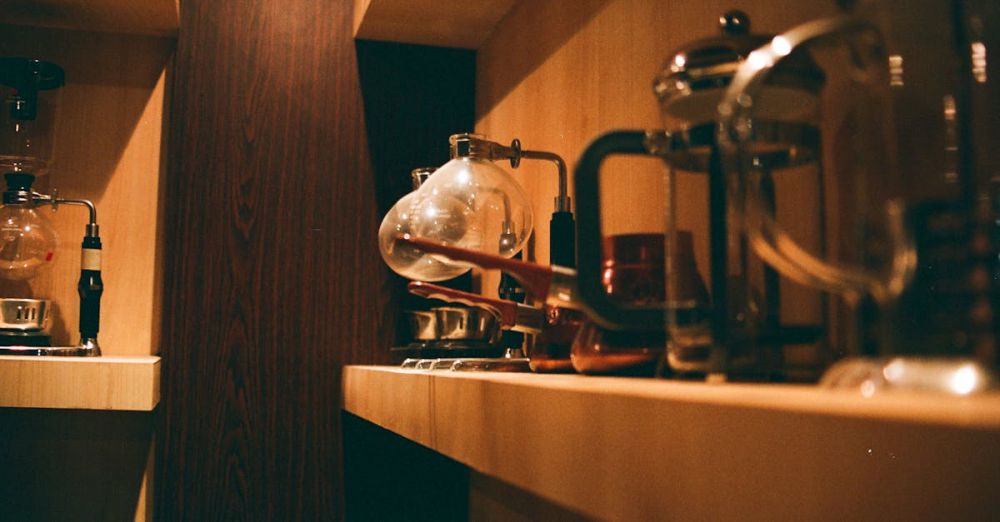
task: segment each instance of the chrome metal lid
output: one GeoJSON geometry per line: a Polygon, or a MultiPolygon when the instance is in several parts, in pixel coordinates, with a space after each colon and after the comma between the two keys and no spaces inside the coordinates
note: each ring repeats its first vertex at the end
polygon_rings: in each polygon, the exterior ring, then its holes
{"type": "MultiPolygon", "coordinates": [[[[664,63],[661,71],[654,80],[653,87],[665,116],[697,125],[715,120],[717,106],[723,91],[729,84],[738,67],[755,50],[772,40],[773,35],[750,33],[750,19],[743,11],[733,10],[718,17],[722,35],[695,41],[673,52],[664,63]]],[[[806,53],[801,52],[794,56],[790,56],[777,67],[768,81],[768,85],[783,90],[782,97],[792,107],[802,106],[806,101],[797,98],[815,96],[825,82],[825,75],[806,53]]],[[[793,114],[801,111],[790,109],[793,114]]]]}

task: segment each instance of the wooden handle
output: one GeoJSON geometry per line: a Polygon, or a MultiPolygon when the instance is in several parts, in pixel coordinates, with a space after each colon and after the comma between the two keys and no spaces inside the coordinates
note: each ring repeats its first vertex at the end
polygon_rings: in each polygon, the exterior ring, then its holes
{"type": "Polygon", "coordinates": [[[397,240],[418,248],[424,252],[443,255],[453,260],[471,263],[483,268],[502,270],[509,273],[519,281],[535,298],[545,300],[548,295],[553,276],[553,271],[552,267],[506,258],[496,255],[447,245],[434,241],[413,236],[409,234],[397,235],[397,240]]]}

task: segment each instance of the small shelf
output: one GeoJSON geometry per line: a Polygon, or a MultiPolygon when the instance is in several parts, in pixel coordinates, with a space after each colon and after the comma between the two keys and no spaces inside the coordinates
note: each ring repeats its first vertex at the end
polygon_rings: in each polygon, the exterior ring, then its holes
{"type": "Polygon", "coordinates": [[[477,49],[490,35],[496,26],[516,4],[519,0],[466,0],[442,2],[438,0],[355,0],[354,15],[354,38],[456,48],[477,49]]]}
{"type": "Polygon", "coordinates": [[[0,24],[69,29],[100,32],[172,36],[176,35],[179,25],[179,7],[178,0],[2,0],[0,11],[0,24]]]}
{"type": "Polygon", "coordinates": [[[0,356],[0,407],[70,409],[152,411],[159,401],[160,357],[154,356],[51,357],[17,356],[0,356]]]}
{"type": "Polygon", "coordinates": [[[423,372],[384,367],[347,366],[344,372],[344,410],[439,452],[471,468],[580,513],[601,520],[690,519],[744,519],[749,512],[755,519],[876,519],[890,512],[893,518],[983,519],[1000,510],[1000,500],[993,491],[1000,480],[1000,394],[960,398],[888,394],[871,397],[802,385],[712,384],[649,379],[492,373],[423,372]]]}

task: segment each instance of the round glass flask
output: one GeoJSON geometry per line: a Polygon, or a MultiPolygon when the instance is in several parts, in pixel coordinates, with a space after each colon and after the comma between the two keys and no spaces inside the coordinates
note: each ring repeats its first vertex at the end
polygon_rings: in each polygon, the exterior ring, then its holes
{"type": "Polygon", "coordinates": [[[416,169],[412,172],[414,191],[404,196],[391,208],[382,221],[379,231],[379,244],[380,252],[384,260],[391,269],[404,277],[426,281],[442,281],[456,277],[468,271],[470,267],[445,263],[429,255],[425,254],[413,246],[396,241],[399,235],[414,233],[411,224],[411,218],[421,200],[419,189],[423,182],[427,180],[434,169],[416,169]]]}
{"type": "Polygon", "coordinates": [[[521,250],[532,232],[533,218],[529,201],[519,184],[505,171],[493,163],[492,145],[480,136],[459,133],[450,137],[452,159],[440,168],[416,191],[402,198],[387,215],[380,228],[380,249],[386,262],[394,271],[407,278],[425,281],[438,281],[458,276],[470,269],[471,265],[450,260],[441,256],[431,256],[397,243],[396,238],[401,234],[409,234],[457,247],[511,257],[521,250]]]}
{"type": "Polygon", "coordinates": [[[35,209],[25,205],[4,205],[0,210],[0,277],[13,280],[25,280],[33,278],[41,271],[51,266],[56,248],[57,238],[48,220],[35,209]]]}

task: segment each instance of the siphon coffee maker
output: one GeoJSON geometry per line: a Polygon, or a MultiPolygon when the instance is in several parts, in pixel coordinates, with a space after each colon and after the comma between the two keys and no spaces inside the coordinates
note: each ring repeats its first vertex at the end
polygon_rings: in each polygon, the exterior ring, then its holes
{"type": "Polygon", "coordinates": [[[0,210],[0,277],[12,280],[28,280],[52,265],[57,238],[48,221],[37,209],[43,205],[51,205],[54,211],[61,204],[86,206],[90,212],[82,245],[81,274],[77,287],[80,298],[79,345],[53,348],[46,328],[53,304],[45,299],[0,299],[0,354],[97,356],[101,354],[97,338],[99,329],[100,301],[103,290],[101,275],[101,244],[94,203],[84,199],[71,199],[38,193],[32,187],[37,176],[46,174],[51,164],[59,90],[65,83],[64,69],[55,64],[39,60],[4,56],[0,61],[0,166],[6,185],[0,210]]]}
{"type": "MultiPolygon", "coordinates": [[[[603,327],[639,331],[666,330],[667,341],[664,373],[713,379],[785,379],[783,355],[786,346],[816,344],[824,337],[822,322],[791,324],[780,321],[781,282],[776,271],[747,247],[739,219],[729,201],[730,184],[727,180],[717,139],[717,106],[740,64],[758,47],[770,40],[770,36],[750,33],[750,19],[742,12],[732,10],[719,18],[722,35],[693,42],[671,54],[653,84],[666,128],[656,131],[625,130],[608,132],[594,140],[580,157],[575,174],[578,207],[579,293],[603,327]],[[656,155],[665,162],[667,195],[665,257],[666,304],[630,306],[609,299],[601,286],[600,166],[607,156],[616,155],[656,155]],[[691,282],[678,279],[689,271],[678,270],[678,212],[677,182],[707,184],[707,202],[707,218],[708,300],[680,295],[691,282]]],[[[765,172],[768,204],[775,206],[774,177],[778,173],[810,177],[814,187],[822,187],[822,171],[816,162],[821,136],[816,122],[818,109],[816,92],[824,85],[824,75],[806,55],[800,54],[791,58],[768,88],[768,113],[750,131],[757,141],[752,160],[765,172]]],[[[824,232],[820,224],[811,233],[820,237],[824,232]]],[[[703,231],[691,230],[697,238],[703,231]]]]}
{"type": "Polygon", "coordinates": [[[854,356],[831,368],[822,381],[828,385],[858,387],[867,395],[884,388],[918,388],[961,395],[996,386],[998,323],[996,318],[1000,268],[1000,188],[995,178],[1000,159],[992,143],[1000,130],[1000,91],[987,58],[989,47],[997,48],[1000,12],[994,1],[878,1],[842,2],[846,15],[806,23],[772,39],[740,67],[720,108],[720,137],[728,158],[736,205],[745,219],[752,248],[790,277],[802,278],[844,297],[854,305],[850,341],[854,356]],[[760,200],[759,181],[745,155],[753,140],[745,134],[760,118],[758,96],[790,55],[804,52],[817,56],[839,53],[849,58],[835,63],[861,94],[840,103],[838,111],[827,116],[839,139],[828,144],[841,188],[847,190],[852,207],[838,218],[860,247],[844,263],[815,254],[787,236],[760,200]]]}
{"type": "MultiPolygon", "coordinates": [[[[496,254],[507,258],[519,256],[532,231],[532,210],[520,185],[494,162],[505,160],[515,169],[523,159],[548,161],[557,167],[558,191],[550,223],[550,253],[552,258],[571,265],[575,258],[575,228],[568,191],[568,173],[563,159],[556,153],[523,149],[517,138],[507,147],[480,135],[465,133],[449,137],[451,160],[437,170],[415,191],[405,196],[388,212],[379,229],[379,243],[382,256],[388,266],[404,277],[423,282],[443,280],[467,272],[472,265],[425,253],[397,238],[410,234],[435,240],[450,246],[496,254]]],[[[521,331],[505,331],[502,342],[506,350],[504,359],[519,368],[528,369],[522,346],[525,340],[521,331]]],[[[499,296],[509,301],[523,302],[526,294],[515,279],[505,276],[500,281],[499,296]]],[[[460,369],[470,370],[487,369],[499,368],[494,359],[464,359],[454,361],[460,369]]]]}

